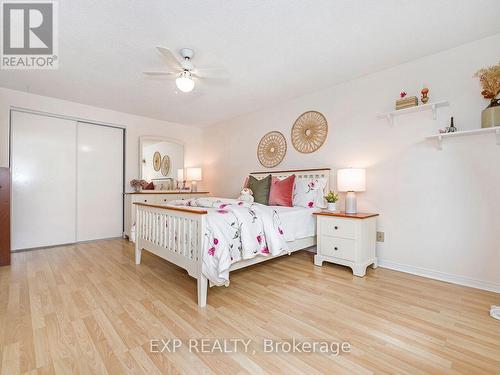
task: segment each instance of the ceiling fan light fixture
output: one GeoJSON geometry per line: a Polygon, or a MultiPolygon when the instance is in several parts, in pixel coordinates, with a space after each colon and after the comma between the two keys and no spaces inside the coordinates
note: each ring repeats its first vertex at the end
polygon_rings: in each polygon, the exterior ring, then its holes
{"type": "Polygon", "coordinates": [[[195,85],[195,83],[190,72],[186,70],[182,72],[181,72],[177,78],[176,79],[176,87],[181,91],[186,93],[192,91],[195,85]]]}

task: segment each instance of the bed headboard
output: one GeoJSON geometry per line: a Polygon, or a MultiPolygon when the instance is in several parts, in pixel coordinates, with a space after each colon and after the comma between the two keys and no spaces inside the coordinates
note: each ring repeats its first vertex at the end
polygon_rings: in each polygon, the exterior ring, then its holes
{"type": "Polygon", "coordinates": [[[282,179],[294,174],[296,175],[296,178],[326,178],[326,183],[324,191],[325,195],[330,189],[329,185],[330,179],[330,168],[320,168],[316,169],[307,169],[287,170],[275,171],[253,172],[249,174],[259,180],[266,177],[270,174],[275,177],[282,179]]]}

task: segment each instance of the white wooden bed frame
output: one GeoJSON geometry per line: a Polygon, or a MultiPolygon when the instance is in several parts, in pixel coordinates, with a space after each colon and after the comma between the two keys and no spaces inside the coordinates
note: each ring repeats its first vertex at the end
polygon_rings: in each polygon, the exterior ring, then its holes
{"type": "MultiPolygon", "coordinates": [[[[154,205],[142,203],[134,203],[136,207],[136,231],[135,258],[136,264],[140,264],[142,250],[146,250],[186,270],[189,275],[197,279],[197,291],[198,305],[202,307],[206,306],[208,280],[202,273],[202,256],[203,238],[205,231],[205,217],[208,212],[203,209],[154,205]]],[[[256,172],[250,174],[259,180],[270,174],[281,179],[295,174],[297,179],[308,178],[326,178],[325,192],[329,190],[330,168],[316,169],[256,172]]],[[[316,235],[287,243],[291,252],[307,248],[316,245],[316,235]]],[[[236,270],[287,254],[285,253],[280,255],[263,257],[259,256],[232,264],[230,271],[236,270]]]]}

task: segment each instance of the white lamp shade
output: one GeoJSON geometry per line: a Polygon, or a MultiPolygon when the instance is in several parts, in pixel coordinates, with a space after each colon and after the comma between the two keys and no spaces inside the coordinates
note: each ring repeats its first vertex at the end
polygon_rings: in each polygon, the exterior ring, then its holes
{"type": "Polygon", "coordinates": [[[202,172],[201,168],[187,168],[186,173],[186,180],[191,181],[201,181],[202,179],[202,172]]]}
{"type": "Polygon", "coordinates": [[[366,170],[358,168],[349,168],[347,169],[339,169],[337,172],[337,183],[338,191],[345,192],[351,191],[358,192],[366,190],[366,170]]]}
{"type": "Polygon", "coordinates": [[[178,169],[177,172],[177,180],[180,181],[184,181],[184,169],[178,169]]]}
{"type": "Polygon", "coordinates": [[[190,72],[186,71],[183,71],[176,79],[176,85],[179,90],[183,92],[189,92],[193,90],[195,84],[194,80],[193,80],[190,72]]]}

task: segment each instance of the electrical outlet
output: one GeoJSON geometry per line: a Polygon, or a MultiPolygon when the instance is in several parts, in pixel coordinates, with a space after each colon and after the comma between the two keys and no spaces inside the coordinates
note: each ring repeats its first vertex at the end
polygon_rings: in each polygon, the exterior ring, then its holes
{"type": "Polygon", "coordinates": [[[385,237],[385,233],[383,232],[377,232],[376,235],[376,241],[379,242],[384,242],[385,237]]]}

